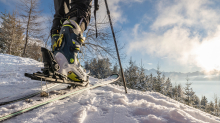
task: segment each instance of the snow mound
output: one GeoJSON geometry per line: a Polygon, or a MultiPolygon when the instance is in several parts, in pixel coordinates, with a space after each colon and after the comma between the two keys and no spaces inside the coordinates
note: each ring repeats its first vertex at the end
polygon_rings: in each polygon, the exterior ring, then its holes
{"type": "MultiPolygon", "coordinates": [[[[129,89],[128,90],[128,94],[124,94],[124,88],[120,86],[110,84],[108,85],[91,90],[85,91],[80,94],[71,96],[62,100],[56,101],[11,119],[5,121],[5,123],[20,122],[26,122],[37,123],[41,122],[52,123],[98,123],[220,123],[220,118],[213,116],[209,114],[183,104],[182,104],[163,95],[155,92],[145,92],[129,89]]],[[[23,92],[28,90],[39,89],[40,85],[40,82],[32,80],[23,76],[24,72],[34,72],[39,71],[43,64],[34,60],[26,58],[22,58],[10,55],[0,54],[0,99],[9,97],[23,92]]],[[[6,111],[18,108],[17,105],[11,104],[0,108],[0,113],[6,111]]],[[[98,81],[96,78],[90,77],[90,81],[98,81]]]]}
{"type": "Polygon", "coordinates": [[[43,67],[43,63],[41,63],[35,60],[27,58],[23,58],[16,56],[9,55],[0,53],[0,100],[6,99],[13,96],[16,96],[20,94],[25,93],[28,91],[32,90],[36,90],[36,87],[40,87],[40,83],[29,79],[24,76],[24,73],[32,73],[38,71],[40,71],[41,67],[43,67]]]}

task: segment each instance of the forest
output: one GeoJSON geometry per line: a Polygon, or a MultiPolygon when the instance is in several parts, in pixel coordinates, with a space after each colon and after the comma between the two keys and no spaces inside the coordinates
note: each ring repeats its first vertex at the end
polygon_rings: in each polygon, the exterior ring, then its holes
{"type": "MultiPolygon", "coordinates": [[[[145,70],[143,65],[137,66],[133,60],[132,61],[132,57],[129,62],[129,66],[128,67],[124,69],[125,78],[126,82],[126,86],[131,89],[139,90],[145,92],[145,91],[156,92],[160,93],[179,102],[193,107],[216,116],[220,117],[220,99],[219,99],[217,94],[214,94],[214,102],[212,101],[208,102],[208,101],[207,97],[203,96],[200,98],[198,97],[191,86],[192,83],[190,81],[187,75],[186,77],[186,81],[185,85],[177,84],[179,85],[173,85],[170,78],[165,76],[160,70],[160,66],[158,65],[157,69],[156,76],[153,76],[153,74],[147,75],[145,74],[145,70]]],[[[95,58],[85,62],[85,69],[87,69],[91,71],[91,76],[95,77],[96,78],[104,78],[108,76],[110,74],[115,73],[120,74],[119,68],[118,64],[112,65],[109,59],[107,58],[99,59],[95,59],[95,58]]],[[[118,85],[123,86],[123,84],[122,79],[117,80],[119,81],[113,83],[118,85]]]]}

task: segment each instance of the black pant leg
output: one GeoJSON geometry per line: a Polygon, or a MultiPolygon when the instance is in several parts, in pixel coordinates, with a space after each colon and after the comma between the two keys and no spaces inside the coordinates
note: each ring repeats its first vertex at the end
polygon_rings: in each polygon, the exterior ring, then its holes
{"type": "Polygon", "coordinates": [[[65,17],[64,2],[69,2],[69,0],[54,0],[54,6],[55,12],[54,16],[53,23],[51,31],[52,34],[56,34],[58,29],[59,31],[61,27],[62,26],[60,22],[61,19],[65,17]]]}

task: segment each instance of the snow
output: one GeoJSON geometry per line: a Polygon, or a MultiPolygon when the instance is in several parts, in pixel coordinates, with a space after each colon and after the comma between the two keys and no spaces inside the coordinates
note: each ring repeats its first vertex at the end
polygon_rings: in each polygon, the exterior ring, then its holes
{"type": "MultiPolygon", "coordinates": [[[[124,87],[110,84],[108,85],[91,90],[85,91],[79,94],[70,96],[70,97],[57,101],[51,103],[18,116],[5,121],[3,123],[39,123],[43,122],[50,123],[209,123],[220,123],[220,118],[211,115],[194,108],[188,106],[180,103],[161,94],[154,92],[145,92],[129,89],[128,90],[128,94],[124,94],[124,87]]],[[[40,70],[41,66],[42,68],[44,64],[31,59],[8,55],[0,54],[0,101],[27,93],[34,92],[40,89],[40,81],[35,81],[25,77],[22,75],[26,72],[32,73],[40,70]]],[[[0,115],[11,110],[16,110],[21,105],[25,103],[21,101],[20,103],[13,104],[9,104],[4,106],[0,106],[0,115]]],[[[94,82],[95,81],[99,81],[95,78],[90,77],[90,81],[94,82]]]]}

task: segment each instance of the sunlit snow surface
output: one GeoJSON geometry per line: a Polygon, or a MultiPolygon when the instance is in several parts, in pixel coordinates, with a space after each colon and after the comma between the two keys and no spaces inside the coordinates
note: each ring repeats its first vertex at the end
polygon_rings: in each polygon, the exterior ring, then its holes
{"type": "MultiPolygon", "coordinates": [[[[201,111],[185,105],[173,100],[158,93],[150,92],[144,92],[128,89],[128,94],[124,94],[124,88],[119,86],[113,85],[106,85],[108,86],[101,87],[91,90],[86,91],[80,94],[71,96],[62,100],[56,101],[18,116],[14,118],[4,121],[4,123],[39,123],[43,122],[48,123],[202,123],[206,122],[215,123],[220,123],[220,118],[215,117],[201,111]]],[[[25,77],[22,75],[26,72],[32,73],[40,70],[43,64],[31,59],[23,58],[7,55],[0,54],[0,101],[11,97],[30,92],[36,91],[40,89],[40,81],[35,81],[25,77]]],[[[17,107],[11,104],[4,107],[0,107],[0,114],[4,111],[10,110],[17,107]]],[[[98,81],[94,78],[90,77],[90,81],[98,81]]]]}

